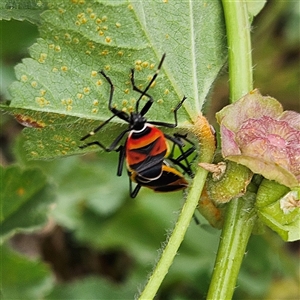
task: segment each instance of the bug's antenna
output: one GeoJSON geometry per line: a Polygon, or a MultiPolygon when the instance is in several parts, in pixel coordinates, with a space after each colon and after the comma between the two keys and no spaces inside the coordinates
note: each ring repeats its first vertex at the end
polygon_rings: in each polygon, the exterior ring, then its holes
{"type": "Polygon", "coordinates": [[[131,69],[131,80],[133,88],[133,90],[140,92],[141,94],[139,98],[136,103],[136,112],[138,112],[139,104],[140,101],[144,95],[148,96],[151,100],[152,98],[151,96],[147,94],[147,92],[155,80],[158,75],[163,63],[166,56],[166,53],[164,53],[161,59],[157,69],[155,73],[145,89],[143,91],[139,89],[135,86],[134,79],[134,69],[131,69]]]}

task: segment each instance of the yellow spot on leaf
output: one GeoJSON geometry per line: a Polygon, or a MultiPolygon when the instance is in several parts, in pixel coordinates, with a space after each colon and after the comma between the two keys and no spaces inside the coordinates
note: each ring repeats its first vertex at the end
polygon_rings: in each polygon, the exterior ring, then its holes
{"type": "Polygon", "coordinates": [[[90,87],[84,87],[83,90],[84,94],[89,94],[90,92],[90,87]]]}
{"type": "Polygon", "coordinates": [[[47,57],[47,54],[45,53],[41,53],[38,60],[40,63],[44,63],[47,57]]]}
{"type": "Polygon", "coordinates": [[[106,49],[102,51],[101,54],[102,55],[104,56],[108,54],[110,52],[106,49]]]}
{"type": "Polygon", "coordinates": [[[111,38],[110,37],[106,37],[105,40],[108,44],[109,43],[111,42],[111,38]]]}
{"type": "Polygon", "coordinates": [[[32,81],[31,84],[32,87],[35,88],[37,87],[38,83],[36,81],[32,81]]]}
{"type": "Polygon", "coordinates": [[[98,72],[93,70],[91,73],[91,77],[96,77],[98,73],[98,72]]]}
{"type": "Polygon", "coordinates": [[[69,33],[65,33],[64,36],[66,40],[71,40],[71,37],[69,33]]]}
{"type": "Polygon", "coordinates": [[[26,82],[28,79],[27,75],[21,75],[21,80],[22,82],[26,82]]]}

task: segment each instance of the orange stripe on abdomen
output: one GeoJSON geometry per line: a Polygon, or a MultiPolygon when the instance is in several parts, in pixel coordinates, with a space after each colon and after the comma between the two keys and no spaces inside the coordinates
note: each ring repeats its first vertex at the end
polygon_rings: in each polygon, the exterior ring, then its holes
{"type": "Polygon", "coordinates": [[[144,130],[140,132],[132,132],[128,137],[126,144],[126,156],[127,164],[129,167],[143,162],[144,160],[148,160],[158,155],[163,154],[163,158],[167,153],[168,149],[168,145],[165,138],[163,133],[155,127],[150,126],[146,126],[144,130]]]}

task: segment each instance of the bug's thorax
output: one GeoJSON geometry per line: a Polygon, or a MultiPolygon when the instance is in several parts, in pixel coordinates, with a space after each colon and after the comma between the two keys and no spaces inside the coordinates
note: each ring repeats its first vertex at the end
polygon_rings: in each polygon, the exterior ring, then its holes
{"type": "Polygon", "coordinates": [[[163,160],[165,156],[168,151],[168,145],[164,136],[163,132],[156,127],[146,122],[141,130],[131,130],[126,141],[126,159],[129,166],[131,166],[130,169],[135,169],[152,168],[157,164],[159,164],[161,170],[163,160]]]}

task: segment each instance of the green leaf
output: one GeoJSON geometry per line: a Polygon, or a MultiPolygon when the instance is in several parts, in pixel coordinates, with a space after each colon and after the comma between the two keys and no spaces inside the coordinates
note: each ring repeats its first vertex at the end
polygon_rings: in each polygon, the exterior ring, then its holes
{"type": "Polygon", "coordinates": [[[299,206],[294,208],[289,211],[285,212],[280,203],[284,196],[290,194],[292,198],[295,198],[296,203],[299,199],[296,192],[295,193],[291,192],[289,188],[274,181],[264,179],[261,184],[258,190],[257,195],[256,207],[259,217],[263,223],[279,234],[284,241],[294,241],[300,239],[300,219],[299,206]]]}
{"type": "Polygon", "coordinates": [[[51,216],[54,217],[55,221],[64,227],[74,230],[81,226],[84,221],[83,217],[86,211],[92,210],[97,216],[98,222],[113,214],[116,210],[120,209],[129,195],[129,179],[124,169],[122,177],[116,177],[118,160],[118,153],[113,152],[109,153],[104,152],[99,155],[92,154],[85,156],[76,156],[53,160],[44,161],[40,160],[27,160],[21,143],[22,139],[19,139],[15,147],[14,152],[19,162],[28,167],[37,167],[43,170],[45,174],[57,184],[56,189],[56,203],[55,207],[51,212],[51,216]]]}
{"type": "Polygon", "coordinates": [[[55,208],[51,211],[51,215],[55,218],[56,222],[63,226],[73,230],[82,225],[82,216],[87,209],[95,211],[100,219],[109,216],[122,206],[129,195],[129,179],[125,171],[121,177],[116,177],[119,153],[114,152],[108,153],[105,152],[100,155],[91,154],[86,156],[79,156],[67,157],[60,159],[44,161],[40,160],[28,160],[23,150],[21,137],[15,145],[14,152],[19,162],[27,167],[33,167],[42,169],[45,174],[57,184],[56,191],[56,203],[55,208]]]}
{"type": "Polygon", "coordinates": [[[132,299],[136,291],[136,287],[130,286],[125,286],[117,285],[105,280],[98,278],[93,277],[89,277],[82,280],[79,280],[74,283],[65,284],[61,284],[55,287],[51,293],[45,298],[48,300],[56,300],[60,299],[64,300],[83,299],[87,300],[100,299],[112,300],[117,299],[132,299]]]}
{"type": "Polygon", "coordinates": [[[279,202],[278,202],[266,208],[260,209],[258,213],[259,218],[263,221],[263,223],[279,234],[281,238],[285,241],[296,241],[300,239],[300,232],[299,234],[300,223],[299,208],[294,211],[288,215],[284,215],[281,210],[280,212],[279,202]]]}
{"type": "Polygon", "coordinates": [[[57,162],[49,173],[54,175],[60,183],[58,190],[58,194],[57,205],[52,213],[57,222],[71,229],[77,229],[84,225],[86,213],[92,211],[96,216],[97,222],[101,225],[101,220],[106,218],[122,207],[124,201],[129,195],[128,178],[126,173],[121,177],[116,177],[117,165],[117,154],[104,154],[83,164],[77,157],[68,158],[57,162]]]}
{"type": "Polygon", "coordinates": [[[258,209],[260,208],[267,207],[267,206],[272,204],[282,197],[288,192],[291,190],[287,187],[277,182],[272,180],[264,179],[261,183],[258,190],[257,195],[256,203],[255,204],[258,209]]]}
{"type": "Polygon", "coordinates": [[[53,187],[47,183],[46,178],[40,169],[33,169],[23,170],[16,166],[12,166],[5,169],[0,165],[0,173],[1,191],[0,195],[1,215],[0,221],[1,233],[1,237],[8,235],[20,230],[28,230],[44,224],[47,219],[47,214],[49,211],[49,205],[54,200],[53,187]]]}
{"type": "Polygon", "coordinates": [[[40,15],[46,8],[48,1],[44,0],[29,1],[19,0],[0,0],[0,20],[9,20],[13,19],[21,21],[25,20],[29,21],[33,23],[39,23],[40,19],[40,15]]]}
{"type": "Polygon", "coordinates": [[[49,291],[53,283],[53,278],[50,269],[44,264],[36,260],[30,260],[18,254],[13,252],[6,247],[0,245],[1,259],[1,295],[1,299],[5,300],[18,299],[27,300],[42,299],[45,294],[49,291]]]}
{"type": "MultiPolygon", "coordinates": [[[[22,114],[16,113],[19,120],[30,120],[38,112],[40,116],[39,121],[49,128],[33,129],[25,133],[28,139],[27,150],[31,158],[45,158],[68,155],[78,153],[78,145],[80,138],[90,131],[97,125],[110,117],[111,113],[108,109],[109,87],[107,81],[97,72],[102,69],[109,75],[115,85],[113,103],[119,109],[129,112],[135,107],[135,102],[140,95],[132,90],[129,77],[131,68],[135,68],[136,84],[141,88],[145,87],[155,72],[163,53],[167,55],[161,71],[150,93],[155,102],[147,116],[149,120],[162,120],[168,122],[175,122],[172,110],[185,94],[188,99],[178,113],[179,127],[183,127],[192,121],[200,111],[215,79],[226,59],[225,35],[221,4],[217,1],[182,2],[146,1],[142,2],[118,1],[63,1],[54,2],[50,9],[43,13],[40,27],[41,37],[30,49],[31,58],[26,58],[16,68],[16,75],[19,81],[13,83],[10,90],[12,96],[11,109],[22,110],[22,114]],[[56,122],[50,123],[49,119],[60,119],[58,127],[56,122]],[[54,147],[49,152],[48,144],[54,147]],[[32,149],[36,145],[37,152],[32,149]]],[[[123,129],[117,126],[121,121],[116,117],[97,138],[106,145],[123,129]],[[103,139],[103,135],[109,135],[110,139],[103,139]]],[[[92,149],[85,149],[80,152],[86,152],[92,149]]]]}
{"type": "Polygon", "coordinates": [[[248,11],[249,17],[252,18],[259,14],[259,13],[263,8],[265,5],[267,1],[265,0],[259,0],[261,1],[254,0],[256,1],[251,0],[249,1],[246,2],[246,3],[248,11]]]}

